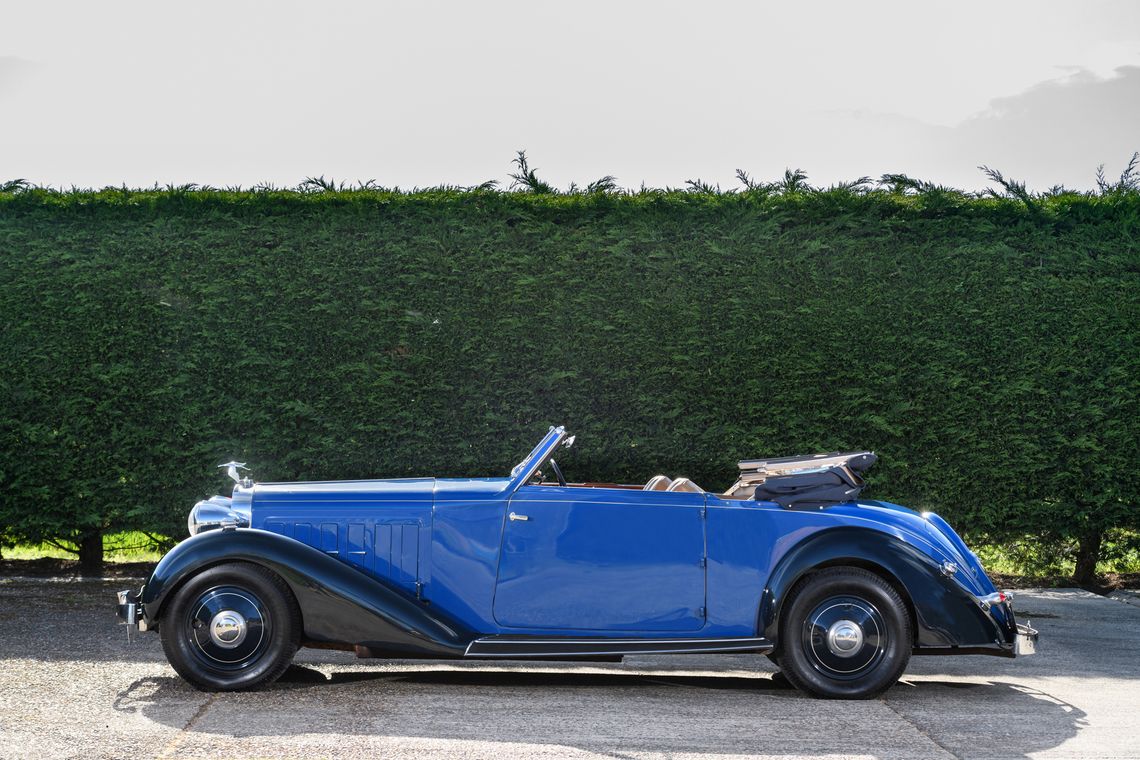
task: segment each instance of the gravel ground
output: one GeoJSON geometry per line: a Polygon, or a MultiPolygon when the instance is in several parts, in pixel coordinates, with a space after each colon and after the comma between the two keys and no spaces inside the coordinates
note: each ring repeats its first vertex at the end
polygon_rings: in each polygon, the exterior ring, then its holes
{"type": "Polygon", "coordinates": [[[361,661],[339,652],[303,650],[284,679],[266,692],[212,695],[191,689],[166,665],[156,634],[144,634],[129,645],[113,614],[113,591],[129,583],[0,578],[0,758],[249,757],[358,757],[507,758],[564,757],[676,758],[745,756],[783,758],[1140,758],[1140,607],[1078,590],[1022,591],[1015,600],[1020,615],[1041,630],[1041,654],[1016,660],[987,657],[915,657],[904,679],[881,699],[859,702],[828,702],[809,699],[772,678],[774,668],[760,655],[635,657],[615,665],[361,661]]]}

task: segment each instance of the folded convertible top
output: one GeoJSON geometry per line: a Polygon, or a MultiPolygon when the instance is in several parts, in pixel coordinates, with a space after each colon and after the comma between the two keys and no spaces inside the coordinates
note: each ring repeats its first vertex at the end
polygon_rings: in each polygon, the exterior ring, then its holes
{"type": "Polygon", "coordinates": [[[878,459],[872,451],[856,452],[836,452],[807,456],[743,460],[737,464],[741,472],[737,481],[726,495],[775,502],[787,508],[815,509],[856,499],[866,485],[860,474],[873,465],[878,459]]]}
{"type": "Polygon", "coordinates": [[[738,463],[739,469],[745,474],[758,473],[777,474],[838,466],[846,466],[853,470],[861,472],[866,470],[878,460],[874,452],[862,451],[860,452],[836,452],[792,457],[743,460],[738,463]]]}

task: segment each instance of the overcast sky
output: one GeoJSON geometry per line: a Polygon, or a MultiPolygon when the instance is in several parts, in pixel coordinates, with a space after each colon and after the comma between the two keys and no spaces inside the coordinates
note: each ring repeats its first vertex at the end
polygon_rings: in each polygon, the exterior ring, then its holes
{"type": "Polygon", "coordinates": [[[540,177],[561,186],[614,174],[622,186],[681,186],[690,178],[732,187],[737,167],[766,180],[798,166],[818,185],[892,171],[971,190],[987,186],[976,165],[988,164],[1035,187],[1092,188],[1098,163],[1115,176],[1140,144],[1140,1],[1072,2],[741,2],[455,2],[142,2],[36,1],[0,6],[0,180],[21,178],[52,186],[296,183],[309,175],[408,187],[504,180],[516,150],[525,148],[540,177]]]}

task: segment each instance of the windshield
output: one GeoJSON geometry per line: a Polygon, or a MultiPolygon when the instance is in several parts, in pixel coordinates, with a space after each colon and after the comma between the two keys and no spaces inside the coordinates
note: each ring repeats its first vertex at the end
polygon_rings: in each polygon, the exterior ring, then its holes
{"type": "Polygon", "coordinates": [[[511,478],[515,478],[540,464],[540,458],[543,459],[553,450],[555,442],[565,434],[565,428],[552,426],[544,437],[532,451],[518,464],[512,469],[510,474],[511,478]]]}

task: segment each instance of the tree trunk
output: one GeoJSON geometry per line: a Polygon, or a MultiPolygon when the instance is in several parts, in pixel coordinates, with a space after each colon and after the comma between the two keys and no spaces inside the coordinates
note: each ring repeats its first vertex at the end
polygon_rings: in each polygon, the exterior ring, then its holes
{"type": "Polygon", "coordinates": [[[80,541],[79,550],[80,573],[82,576],[97,577],[103,575],[103,549],[102,532],[94,531],[83,536],[80,541]]]}
{"type": "Polygon", "coordinates": [[[1079,585],[1089,585],[1094,583],[1097,563],[1100,555],[1103,534],[1099,531],[1092,531],[1080,536],[1079,540],[1073,579],[1079,585]]]}

